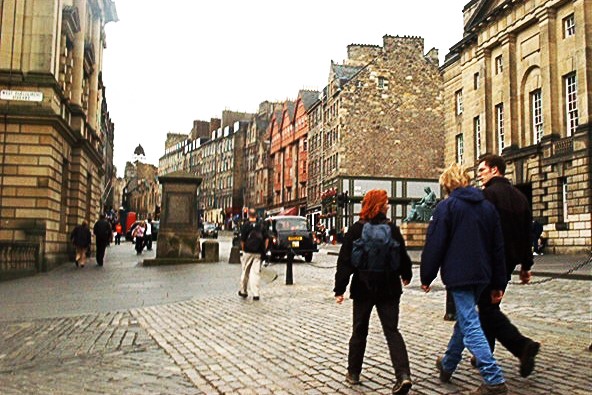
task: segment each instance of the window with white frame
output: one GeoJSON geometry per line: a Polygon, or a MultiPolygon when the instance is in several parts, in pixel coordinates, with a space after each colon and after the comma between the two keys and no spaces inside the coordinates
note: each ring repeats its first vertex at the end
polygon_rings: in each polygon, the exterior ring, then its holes
{"type": "Polygon", "coordinates": [[[481,153],[481,133],[480,116],[476,116],[473,120],[474,141],[475,143],[475,160],[476,160],[480,157],[481,153]]]}
{"type": "Polygon", "coordinates": [[[563,19],[563,26],[564,38],[575,35],[575,21],[574,14],[570,14],[570,15],[563,19]]]}
{"type": "Polygon", "coordinates": [[[495,58],[495,74],[501,74],[503,71],[503,59],[502,55],[500,55],[495,58]]]}
{"type": "Polygon", "coordinates": [[[462,133],[456,136],[456,161],[459,165],[463,163],[464,149],[464,138],[462,133]]]}
{"type": "Polygon", "coordinates": [[[501,155],[501,153],[505,147],[504,123],[504,112],[503,103],[495,106],[496,118],[496,128],[498,143],[498,151],[501,155]]]}
{"type": "Polygon", "coordinates": [[[542,94],[540,89],[531,92],[531,116],[532,120],[533,142],[534,144],[538,144],[541,140],[543,136],[543,124],[542,101],[542,94]]]}
{"type": "Polygon", "coordinates": [[[577,91],[577,82],[575,73],[572,73],[564,77],[565,85],[566,116],[567,136],[572,136],[575,132],[578,125],[577,91]]]}
{"type": "Polygon", "coordinates": [[[455,93],[456,101],[456,114],[458,115],[462,114],[463,110],[463,94],[462,90],[463,89],[459,90],[455,93]]]}

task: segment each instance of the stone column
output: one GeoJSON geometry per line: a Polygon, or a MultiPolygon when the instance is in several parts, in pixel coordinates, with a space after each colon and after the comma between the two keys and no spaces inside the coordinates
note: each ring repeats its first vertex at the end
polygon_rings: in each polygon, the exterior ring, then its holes
{"type": "MultiPolygon", "coordinates": [[[[514,34],[509,34],[502,38],[502,42],[503,72],[503,87],[502,92],[504,139],[504,148],[508,147],[513,144],[519,145],[518,120],[517,115],[518,99],[516,81],[516,38],[514,34]]],[[[501,155],[501,147],[497,146],[501,155]]],[[[496,130],[496,140],[498,139],[496,130]]]]}
{"type": "Polygon", "coordinates": [[[576,72],[578,88],[577,94],[578,98],[578,112],[579,124],[583,125],[592,123],[592,39],[592,5],[589,1],[577,0],[573,2],[575,23],[576,29],[575,45],[576,51],[576,59],[579,59],[576,65],[576,72]]]}
{"type": "Polygon", "coordinates": [[[98,84],[100,68],[101,28],[101,22],[100,15],[92,15],[91,27],[92,41],[95,63],[93,67],[93,71],[90,77],[88,117],[88,122],[91,128],[93,128],[97,134],[100,134],[100,123],[98,120],[97,112],[99,96],[98,95],[98,84]]]}
{"type": "Polygon", "coordinates": [[[80,21],[80,31],[76,33],[74,42],[73,55],[74,67],[73,65],[72,92],[71,99],[73,104],[82,107],[82,97],[83,91],[82,86],[84,75],[84,53],[85,37],[87,13],[86,4],[87,0],[75,0],[75,6],[77,7],[80,21]]]}
{"type": "Polygon", "coordinates": [[[560,92],[558,92],[557,70],[556,29],[556,11],[553,9],[545,8],[541,14],[537,15],[539,19],[540,35],[540,47],[542,90],[544,136],[548,136],[554,133],[559,133],[560,129],[559,122],[560,116],[558,112],[562,106],[560,103],[560,92]]]}

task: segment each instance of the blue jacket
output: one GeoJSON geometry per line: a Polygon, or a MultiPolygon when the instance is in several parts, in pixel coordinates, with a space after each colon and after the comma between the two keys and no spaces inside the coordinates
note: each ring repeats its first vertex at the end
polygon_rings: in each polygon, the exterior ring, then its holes
{"type": "Polygon", "coordinates": [[[420,274],[422,285],[430,285],[440,269],[443,283],[449,288],[476,285],[484,285],[491,284],[493,290],[504,290],[507,282],[506,275],[503,237],[499,215],[495,208],[490,202],[486,201],[482,192],[474,187],[456,188],[449,196],[438,204],[428,227],[426,244],[422,252],[420,274]]]}

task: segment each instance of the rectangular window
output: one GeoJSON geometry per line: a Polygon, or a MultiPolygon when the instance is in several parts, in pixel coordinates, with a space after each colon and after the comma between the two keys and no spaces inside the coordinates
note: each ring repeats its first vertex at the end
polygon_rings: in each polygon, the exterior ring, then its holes
{"type": "Polygon", "coordinates": [[[502,154],[502,152],[505,147],[504,122],[504,113],[503,104],[499,104],[495,107],[496,113],[496,129],[498,141],[498,153],[502,154]]]}
{"type": "Polygon", "coordinates": [[[575,35],[575,21],[574,14],[572,14],[563,19],[563,26],[564,38],[575,35]]]}
{"type": "Polygon", "coordinates": [[[532,112],[531,116],[532,120],[533,142],[534,144],[538,144],[541,140],[543,136],[543,124],[542,101],[542,97],[541,90],[539,89],[532,92],[531,94],[532,112]]]}
{"type": "Polygon", "coordinates": [[[378,88],[381,89],[386,89],[386,88],[388,84],[385,77],[378,77],[378,88]]]}
{"type": "Polygon", "coordinates": [[[572,136],[575,132],[578,125],[577,91],[577,87],[576,74],[572,73],[564,77],[565,85],[566,116],[567,136],[572,136]]]}
{"type": "Polygon", "coordinates": [[[456,101],[456,114],[458,115],[462,114],[463,110],[463,94],[462,89],[455,93],[456,101]]]}
{"type": "Polygon", "coordinates": [[[502,55],[500,55],[495,58],[495,74],[501,74],[503,71],[503,60],[502,55]]]}
{"type": "Polygon", "coordinates": [[[481,131],[480,120],[480,116],[476,116],[473,120],[474,139],[475,145],[475,160],[478,160],[481,154],[481,131]]]}
{"type": "Polygon", "coordinates": [[[458,134],[456,137],[456,161],[458,164],[462,164],[463,162],[464,148],[464,141],[463,134],[458,134]]]}
{"type": "Polygon", "coordinates": [[[478,72],[474,74],[474,89],[477,90],[480,86],[480,76],[479,72],[478,72]]]}

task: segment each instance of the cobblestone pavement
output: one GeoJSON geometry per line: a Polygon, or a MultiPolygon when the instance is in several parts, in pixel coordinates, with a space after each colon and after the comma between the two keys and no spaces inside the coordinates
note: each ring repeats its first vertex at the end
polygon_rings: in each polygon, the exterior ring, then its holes
{"type": "MultiPolygon", "coordinates": [[[[336,258],[323,251],[315,256],[313,264],[295,263],[293,286],[284,285],[285,264],[276,264],[264,269],[261,301],[241,300],[236,294],[239,266],[227,264],[228,240],[222,240],[222,263],[154,269],[138,267],[128,245],[110,249],[104,270],[90,267],[78,271],[68,265],[48,274],[0,284],[0,311],[9,313],[0,317],[0,394],[154,393],[175,394],[389,394],[394,378],[379,322],[375,314],[372,318],[361,386],[348,386],[343,381],[351,326],[351,301],[336,306],[331,292],[336,258]],[[84,284],[85,289],[70,295],[71,283],[84,284]],[[15,293],[26,299],[26,304],[19,303],[15,293]]],[[[592,392],[591,320],[590,282],[563,279],[532,286],[510,286],[504,301],[505,310],[523,333],[543,343],[535,371],[527,380],[518,376],[518,361],[501,347],[496,350],[512,394],[587,394],[592,392]]],[[[445,295],[442,285],[436,285],[431,293],[425,294],[420,290],[415,267],[415,278],[402,297],[400,326],[409,350],[414,382],[411,394],[458,394],[479,385],[479,373],[468,364],[468,353],[449,384],[440,384],[434,366],[435,358],[443,352],[452,330],[452,323],[442,321],[445,295]]]]}

